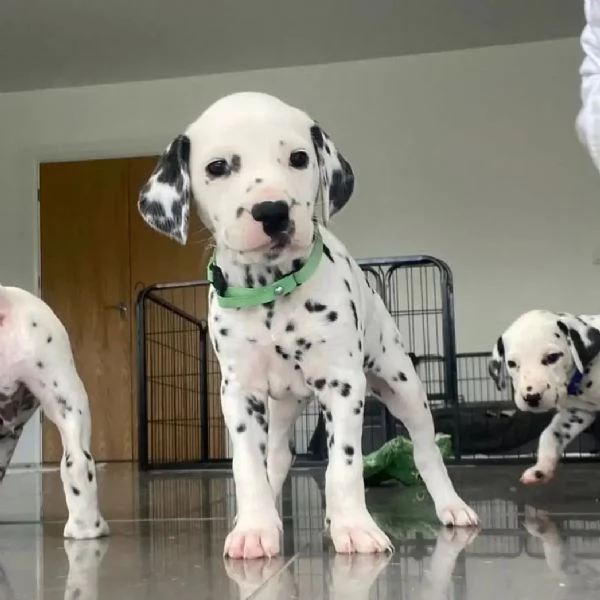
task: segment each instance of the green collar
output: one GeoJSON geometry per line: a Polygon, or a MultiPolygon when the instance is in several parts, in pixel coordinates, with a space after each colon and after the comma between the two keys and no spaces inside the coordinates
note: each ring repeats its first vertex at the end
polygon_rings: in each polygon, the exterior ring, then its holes
{"type": "Polygon", "coordinates": [[[256,288],[228,287],[220,268],[216,265],[214,252],[208,264],[208,280],[216,291],[219,304],[222,308],[247,308],[267,304],[282,296],[289,294],[306,281],[315,273],[323,255],[323,239],[317,230],[315,237],[313,248],[305,264],[297,271],[289,274],[269,285],[256,288]]]}

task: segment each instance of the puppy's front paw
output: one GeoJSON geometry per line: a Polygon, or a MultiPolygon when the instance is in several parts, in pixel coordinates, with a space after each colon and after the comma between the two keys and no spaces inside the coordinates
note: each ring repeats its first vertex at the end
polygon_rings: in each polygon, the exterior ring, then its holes
{"type": "Polygon", "coordinates": [[[456,527],[478,527],[480,523],[479,518],[475,511],[468,506],[458,495],[453,500],[441,504],[436,510],[438,517],[445,526],[456,527]]]}
{"type": "Polygon", "coordinates": [[[368,512],[366,510],[340,517],[332,516],[330,526],[330,533],[336,552],[343,554],[373,554],[393,551],[393,547],[388,537],[377,525],[368,512]]]}
{"type": "Polygon", "coordinates": [[[83,540],[100,538],[109,535],[109,527],[105,520],[100,515],[99,514],[95,520],[80,519],[69,517],[64,529],[63,536],[68,539],[83,540]]]}
{"type": "Polygon", "coordinates": [[[522,483],[527,485],[548,483],[554,477],[554,470],[546,466],[536,465],[524,471],[520,479],[522,483]]]}
{"type": "Polygon", "coordinates": [[[233,529],[226,538],[224,548],[224,556],[234,559],[246,559],[269,558],[279,555],[280,549],[280,534],[282,530],[282,524],[277,514],[269,518],[262,516],[240,518],[233,529]]]}

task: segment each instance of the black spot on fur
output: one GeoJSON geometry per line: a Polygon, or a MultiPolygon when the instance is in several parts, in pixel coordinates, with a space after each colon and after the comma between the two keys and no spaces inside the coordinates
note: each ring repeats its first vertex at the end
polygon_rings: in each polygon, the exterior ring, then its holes
{"type": "Polygon", "coordinates": [[[93,481],[93,474],[92,472],[88,472],[88,481],[91,482],[93,481]]]}
{"type": "Polygon", "coordinates": [[[335,261],[331,252],[328,247],[324,244],[323,245],[323,252],[328,259],[333,263],[335,263],[335,261]]]}
{"type": "Polygon", "coordinates": [[[358,317],[356,306],[353,300],[350,300],[350,305],[353,316],[355,328],[358,330],[359,326],[358,317]]]}
{"type": "Polygon", "coordinates": [[[312,313],[315,312],[321,312],[325,310],[326,310],[327,306],[315,301],[307,300],[305,303],[305,307],[307,311],[312,313]]]}
{"type": "Polygon", "coordinates": [[[92,460],[92,457],[90,453],[84,450],[84,455],[87,460],[90,461],[92,460]]]}
{"type": "Polygon", "coordinates": [[[322,150],[324,146],[323,132],[319,126],[315,124],[310,129],[311,138],[315,147],[320,150],[322,150]]]}
{"type": "Polygon", "coordinates": [[[352,388],[350,384],[348,383],[342,383],[340,392],[341,396],[346,397],[350,395],[352,388]]]}
{"type": "Polygon", "coordinates": [[[221,334],[224,338],[225,337],[229,334],[229,330],[226,328],[222,328],[219,330],[220,336],[221,334]]]}
{"type": "Polygon", "coordinates": [[[239,218],[243,215],[244,211],[244,208],[240,206],[240,207],[237,208],[236,213],[236,217],[239,218]]]}
{"type": "Polygon", "coordinates": [[[254,287],[254,279],[250,270],[249,266],[246,265],[245,268],[244,282],[246,287],[250,288],[254,287]]]}
{"type": "Polygon", "coordinates": [[[264,402],[258,399],[254,395],[250,395],[245,399],[247,400],[248,408],[255,412],[259,414],[264,415],[266,411],[265,404],[264,402]]]}
{"type": "Polygon", "coordinates": [[[588,389],[592,387],[593,383],[592,381],[588,381],[586,384],[586,388],[588,388],[588,389]]]}
{"type": "Polygon", "coordinates": [[[291,320],[286,326],[286,332],[291,332],[295,330],[295,325],[291,320]]]}
{"type": "Polygon", "coordinates": [[[272,325],[272,321],[273,315],[274,314],[272,310],[269,310],[267,313],[267,317],[265,321],[265,324],[266,328],[270,330],[272,325]]]}
{"type": "Polygon", "coordinates": [[[353,447],[349,445],[345,445],[343,448],[344,453],[348,456],[353,456],[355,452],[354,447],[353,447]]]}
{"type": "Polygon", "coordinates": [[[327,313],[327,320],[331,322],[335,322],[338,318],[338,313],[335,311],[329,311],[331,312],[327,313]]]}
{"type": "Polygon", "coordinates": [[[276,353],[280,355],[284,360],[288,360],[290,357],[290,355],[284,351],[282,347],[280,345],[276,345],[275,348],[276,353]]]}
{"type": "Polygon", "coordinates": [[[267,455],[266,454],[266,444],[263,442],[262,441],[259,445],[259,448],[263,456],[267,455]]]}
{"type": "Polygon", "coordinates": [[[331,412],[327,410],[324,414],[327,421],[330,422],[332,421],[332,414],[331,412]]]}
{"type": "Polygon", "coordinates": [[[241,158],[238,154],[233,154],[231,158],[231,171],[235,173],[235,172],[239,172],[239,171],[241,167],[241,158]]]}
{"type": "Polygon", "coordinates": [[[242,433],[246,431],[246,426],[244,423],[240,423],[237,427],[236,430],[238,433],[242,433]]]}
{"type": "Polygon", "coordinates": [[[316,389],[318,390],[322,390],[324,387],[326,383],[326,381],[324,378],[320,378],[320,379],[315,380],[314,384],[316,389]]]}
{"type": "Polygon", "coordinates": [[[544,475],[542,471],[536,470],[534,474],[535,474],[536,479],[543,479],[544,477],[544,475]]]}
{"type": "Polygon", "coordinates": [[[80,490],[77,488],[73,486],[71,486],[71,490],[72,492],[75,496],[79,496],[80,494],[80,490]]]}
{"type": "Polygon", "coordinates": [[[43,369],[44,365],[42,361],[37,361],[37,364],[36,362],[37,367],[41,369],[42,367],[43,369]]]}
{"type": "Polygon", "coordinates": [[[406,376],[403,372],[399,372],[398,375],[399,380],[403,382],[405,382],[407,381],[407,377],[406,376]]]}
{"type": "Polygon", "coordinates": [[[47,338],[47,343],[51,343],[53,339],[51,335],[50,334],[47,338]]]}
{"type": "Polygon", "coordinates": [[[503,358],[505,354],[505,351],[504,344],[502,336],[500,336],[497,341],[496,344],[499,356],[503,358]]]}

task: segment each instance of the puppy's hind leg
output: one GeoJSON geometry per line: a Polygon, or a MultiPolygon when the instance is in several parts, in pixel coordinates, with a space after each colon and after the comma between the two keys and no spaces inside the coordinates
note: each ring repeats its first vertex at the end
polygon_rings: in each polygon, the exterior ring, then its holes
{"type": "Polygon", "coordinates": [[[56,339],[56,347],[52,353],[48,352],[42,359],[37,360],[25,383],[39,400],[45,415],[56,425],[60,432],[63,449],[60,471],[69,515],[64,531],[64,538],[89,539],[101,537],[108,534],[109,529],[98,508],[98,495],[95,463],[90,451],[91,439],[91,420],[87,394],[73,362],[68,342],[64,339],[56,339]]]}

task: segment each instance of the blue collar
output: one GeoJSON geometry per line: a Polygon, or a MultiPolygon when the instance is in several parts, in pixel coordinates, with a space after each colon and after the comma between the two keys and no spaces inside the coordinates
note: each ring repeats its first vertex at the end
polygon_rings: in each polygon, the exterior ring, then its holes
{"type": "Polygon", "coordinates": [[[569,383],[567,389],[568,395],[572,396],[576,396],[580,384],[583,378],[583,374],[577,370],[576,370],[569,383]]]}

